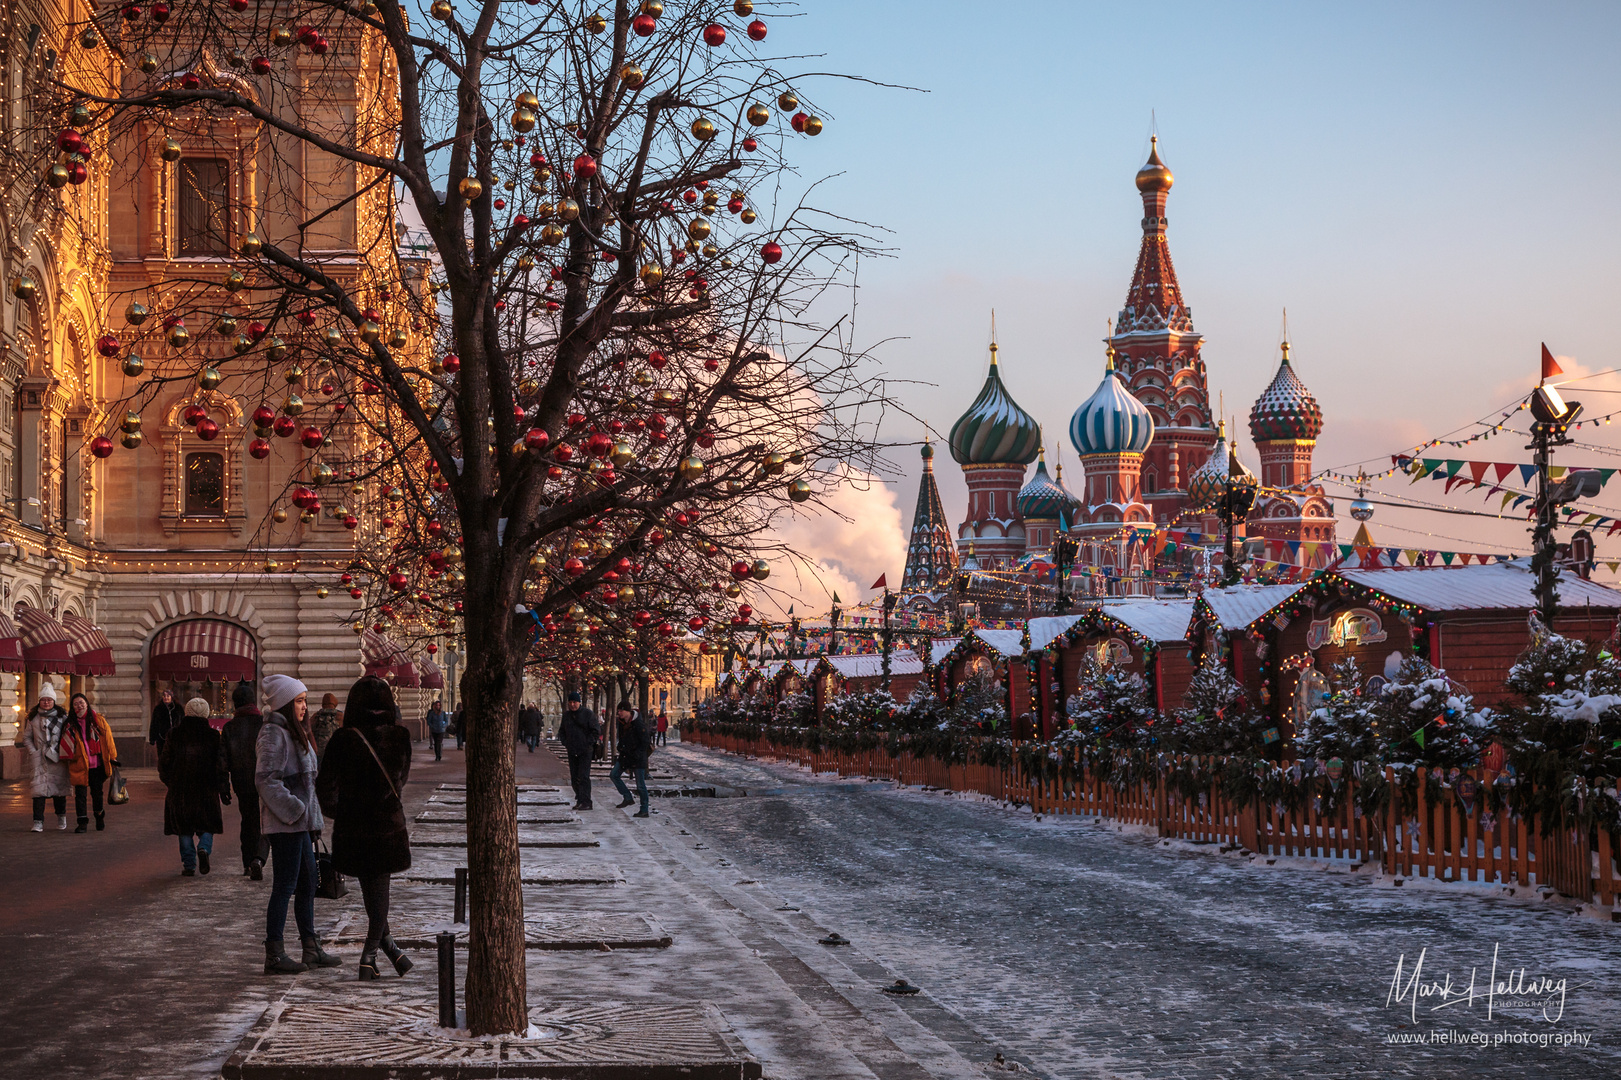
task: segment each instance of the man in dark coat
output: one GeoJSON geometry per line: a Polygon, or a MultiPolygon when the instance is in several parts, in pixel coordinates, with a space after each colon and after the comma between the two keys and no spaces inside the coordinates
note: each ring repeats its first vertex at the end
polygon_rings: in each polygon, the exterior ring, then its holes
{"type": "Polygon", "coordinates": [[[193,876],[199,868],[203,875],[209,874],[213,834],[223,831],[221,801],[229,804],[231,796],[221,737],[209,724],[210,706],[203,698],[189,700],[180,723],[169,730],[159,757],[159,778],[167,787],[165,806],[165,834],[178,836],[183,876],[193,876]]]}
{"type": "Polygon", "coordinates": [[[542,726],[542,715],[539,709],[531,703],[527,703],[520,711],[519,718],[520,734],[529,751],[533,752],[538,745],[540,739],[542,726]]]}
{"type": "Polygon", "coordinates": [[[373,675],[358,680],[347,693],[343,724],[330,739],[315,783],[323,814],[333,821],[331,851],[333,870],[358,878],[368,918],[368,933],[359,964],[361,980],[377,979],[376,952],[381,947],[401,976],[414,966],[394,942],[388,926],[390,875],[411,868],[408,830],[400,795],[409,776],[412,753],[411,734],[397,722],[398,713],[389,684],[373,675]]]}
{"type": "Polygon", "coordinates": [[[160,694],[159,700],[153,709],[149,731],[149,743],[161,754],[164,741],[172,728],[179,723],[183,715],[182,709],[171,690],[165,689],[160,694]]]}
{"type": "Polygon", "coordinates": [[[600,725],[593,711],[583,706],[580,693],[575,691],[568,694],[568,705],[562,715],[558,734],[568,753],[571,783],[576,796],[575,810],[592,810],[590,767],[593,752],[601,732],[600,725]]]}
{"type": "Polygon", "coordinates": [[[260,803],[255,782],[257,740],[264,718],[256,703],[256,692],[253,684],[242,682],[233,691],[232,700],[235,712],[232,719],[226,722],[222,732],[226,763],[231,784],[235,791],[241,816],[240,839],[244,874],[255,880],[262,880],[264,863],[268,860],[270,843],[261,833],[260,803]]]}
{"type": "Polygon", "coordinates": [[[652,746],[651,734],[646,723],[638,717],[629,700],[623,700],[618,703],[616,737],[617,757],[609,777],[622,796],[620,808],[631,806],[635,801],[623,779],[623,773],[628,770],[634,774],[641,806],[635,817],[650,817],[647,784],[647,765],[652,746]]]}

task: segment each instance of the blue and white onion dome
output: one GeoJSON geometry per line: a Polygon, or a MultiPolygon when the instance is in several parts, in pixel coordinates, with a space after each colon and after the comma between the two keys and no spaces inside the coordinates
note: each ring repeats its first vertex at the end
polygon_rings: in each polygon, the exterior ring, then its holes
{"type": "Polygon", "coordinates": [[[984,386],[968,410],[956,421],[949,434],[948,445],[953,459],[961,465],[980,464],[1028,465],[1036,456],[1041,444],[1041,430],[1039,424],[1013,400],[1000,379],[996,345],[993,341],[991,345],[991,361],[984,386]]]}
{"type": "Polygon", "coordinates": [[[1030,481],[1020,490],[1016,498],[1016,504],[1021,517],[1027,519],[1057,519],[1066,512],[1073,517],[1080,504],[1078,499],[1050,476],[1046,469],[1044,447],[1039,454],[1036,470],[1030,481]]]}
{"type": "Polygon", "coordinates": [[[1106,372],[1102,381],[1091,397],[1076,410],[1071,419],[1069,430],[1072,443],[1080,455],[1143,453],[1151,444],[1154,434],[1154,424],[1147,407],[1132,394],[1114,368],[1114,351],[1111,346],[1107,352],[1106,372]]]}

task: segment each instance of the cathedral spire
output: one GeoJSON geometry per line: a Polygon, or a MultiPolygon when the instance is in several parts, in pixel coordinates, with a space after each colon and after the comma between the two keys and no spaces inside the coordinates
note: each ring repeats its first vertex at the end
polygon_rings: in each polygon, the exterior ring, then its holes
{"type": "Polygon", "coordinates": [[[927,440],[921,448],[922,473],[910,536],[902,584],[904,590],[931,591],[948,587],[957,566],[956,546],[944,512],[933,469],[934,446],[927,440]]]}
{"type": "Polygon", "coordinates": [[[1135,181],[1143,202],[1144,214],[1142,221],[1143,236],[1138,259],[1126,301],[1120,316],[1119,333],[1172,329],[1185,333],[1193,333],[1190,315],[1183,300],[1166,240],[1166,203],[1175,178],[1158,153],[1157,136],[1152,136],[1148,161],[1136,175],[1135,181]]]}

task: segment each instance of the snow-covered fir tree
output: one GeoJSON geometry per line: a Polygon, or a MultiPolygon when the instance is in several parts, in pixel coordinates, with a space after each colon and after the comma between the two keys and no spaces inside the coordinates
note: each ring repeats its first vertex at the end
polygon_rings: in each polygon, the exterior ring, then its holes
{"type": "Polygon", "coordinates": [[[1114,748],[1134,748],[1149,745],[1155,737],[1159,714],[1149,695],[1147,685],[1140,675],[1115,668],[1102,669],[1089,658],[1083,661],[1076,681],[1078,689],[1065,703],[1074,739],[1114,748]]]}
{"type": "Polygon", "coordinates": [[[1354,658],[1347,657],[1331,668],[1330,681],[1333,692],[1306,716],[1300,730],[1295,733],[1295,750],[1298,757],[1327,761],[1337,759],[1347,763],[1359,761],[1382,762],[1383,742],[1375,701],[1365,696],[1362,672],[1354,658]]]}
{"type": "Polygon", "coordinates": [[[1387,761],[1431,768],[1471,768],[1477,765],[1494,732],[1491,714],[1476,709],[1470,693],[1420,656],[1408,655],[1373,704],[1387,761]]]}
{"type": "Polygon", "coordinates": [[[1264,732],[1273,725],[1270,719],[1257,712],[1244,688],[1233,676],[1218,656],[1211,654],[1193,675],[1181,705],[1166,722],[1156,725],[1163,748],[1179,753],[1257,756],[1265,754],[1264,732]]]}

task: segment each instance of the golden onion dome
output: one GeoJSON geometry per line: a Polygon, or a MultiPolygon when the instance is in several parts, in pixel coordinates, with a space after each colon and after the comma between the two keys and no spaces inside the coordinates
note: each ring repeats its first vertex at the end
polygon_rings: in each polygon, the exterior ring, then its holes
{"type": "Polygon", "coordinates": [[[1136,175],[1135,182],[1139,191],[1167,191],[1172,187],[1174,180],[1172,172],[1161,160],[1157,151],[1157,136],[1151,136],[1151,148],[1148,161],[1136,175]]]}

